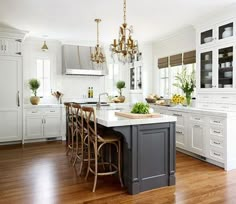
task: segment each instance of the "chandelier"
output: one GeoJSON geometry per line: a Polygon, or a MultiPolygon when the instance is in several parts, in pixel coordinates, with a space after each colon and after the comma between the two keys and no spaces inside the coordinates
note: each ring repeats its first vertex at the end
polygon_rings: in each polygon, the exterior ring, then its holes
{"type": "Polygon", "coordinates": [[[124,17],[124,22],[120,27],[118,40],[114,39],[113,43],[110,48],[112,52],[112,55],[117,54],[118,58],[118,60],[124,63],[128,61],[128,59],[131,60],[133,59],[135,54],[138,53],[139,53],[138,48],[138,42],[133,40],[132,37],[133,31],[133,27],[131,26],[128,28],[126,21],[126,0],[124,0],[124,7],[123,5],[124,14],[123,19],[124,17]]]}
{"type": "Polygon", "coordinates": [[[97,24],[97,46],[96,44],[94,52],[91,54],[91,58],[92,62],[94,62],[98,64],[101,64],[105,62],[105,56],[102,52],[102,49],[99,44],[99,24],[101,21],[101,19],[95,19],[95,21],[97,24]]]}

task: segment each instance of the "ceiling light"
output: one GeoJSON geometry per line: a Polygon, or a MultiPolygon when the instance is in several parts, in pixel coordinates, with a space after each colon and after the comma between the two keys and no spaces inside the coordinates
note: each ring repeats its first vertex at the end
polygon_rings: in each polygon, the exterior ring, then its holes
{"type": "Polygon", "coordinates": [[[138,42],[132,39],[133,27],[131,26],[128,28],[126,21],[126,0],[124,0],[124,8],[123,6],[124,12],[124,22],[120,27],[118,40],[114,39],[114,41],[110,48],[111,48],[112,54],[113,55],[117,54],[118,58],[118,60],[124,63],[127,62],[128,59],[132,59],[137,52],[138,54],[138,42]]]}
{"type": "Polygon", "coordinates": [[[46,43],[46,41],[44,41],[44,43],[42,47],[41,46],[42,51],[45,51],[43,52],[48,51],[48,47],[46,43]]]}
{"type": "Polygon", "coordinates": [[[105,62],[105,56],[102,51],[102,49],[99,44],[99,24],[101,21],[101,19],[95,19],[95,21],[97,24],[97,46],[96,44],[94,52],[91,54],[91,58],[92,62],[94,62],[98,64],[101,64],[105,62]]]}

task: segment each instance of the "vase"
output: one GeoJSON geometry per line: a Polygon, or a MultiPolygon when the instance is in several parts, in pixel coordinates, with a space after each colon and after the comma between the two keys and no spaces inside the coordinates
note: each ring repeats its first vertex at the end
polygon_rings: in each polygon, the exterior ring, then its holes
{"type": "Polygon", "coordinates": [[[118,97],[118,98],[120,102],[120,103],[124,103],[125,99],[125,96],[122,96],[122,95],[118,97]]]}
{"type": "Polygon", "coordinates": [[[186,101],[186,105],[189,106],[190,106],[191,102],[191,93],[185,93],[186,101]]]}
{"type": "Polygon", "coordinates": [[[38,105],[40,101],[40,98],[36,96],[31,96],[30,99],[31,104],[34,105],[38,105]]]}

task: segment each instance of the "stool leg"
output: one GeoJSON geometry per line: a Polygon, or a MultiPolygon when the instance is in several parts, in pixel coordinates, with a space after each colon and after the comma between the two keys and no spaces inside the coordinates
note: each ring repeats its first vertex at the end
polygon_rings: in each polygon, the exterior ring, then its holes
{"type": "Polygon", "coordinates": [[[121,175],[121,143],[122,142],[118,141],[118,174],[121,185],[121,187],[123,187],[123,183],[121,175]]]}
{"type": "Polygon", "coordinates": [[[87,160],[88,158],[87,170],[85,178],[86,181],[87,179],[89,174],[90,168],[90,161],[91,163],[90,156],[90,142],[88,138],[88,156],[87,160]]]}
{"type": "Polygon", "coordinates": [[[66,155],[70,154],[69,153],[70,148],[69,147],[71,142],[70,139],[71,135],[70,134],[70,128],[68,125],[67,134],[68,138],[67,136],[68,140],[67,147],[66,155]]]}
{"type": "Polygon", "coordinates": [[[73,164],[74,167],[75,165],[75,164],[78,158],[78,152],[79,154],[78,145],[79,141],[78,140],[78,132],[76,129],[75,133],[76,131],[76,144],[75,157],[73,164]]]}
{"type": "Polygon", "coordinates": [[[111,144],[109,144],[109,170],[112,171],[111,158],[111,144]]]}
{"type": "Polygon", "coordinates": [[[95,192],[96,188],[97,181],[98,167],[98,157],[97,146],[95,142],[94,147],[95,165],[94,174],[95,172],[94,179],[94,183],[92,192],[95,192]]]}

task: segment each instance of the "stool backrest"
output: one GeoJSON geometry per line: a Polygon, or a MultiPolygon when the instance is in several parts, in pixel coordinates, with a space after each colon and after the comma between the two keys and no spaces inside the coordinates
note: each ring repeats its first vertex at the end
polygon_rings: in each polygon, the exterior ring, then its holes
{"type": "Polygon", "coordinates": [[[82,108],[80,104],[72,104],[72,115],[74,124],[76,127],[81,129],[82,132],[83,121],[82,118],[82,108]]]}
{"type": "Polygon", "coordinates": [[[96,116],[93,108],[91,107],[89,107],[83,106],[82,109],[83,116],[82,116],[86,124],[86,128],[88,132],[88,136],[90,141],[97,143],[97,131],[96,116]]]}

